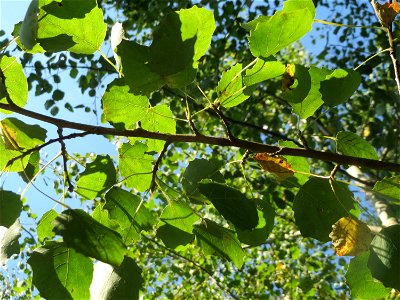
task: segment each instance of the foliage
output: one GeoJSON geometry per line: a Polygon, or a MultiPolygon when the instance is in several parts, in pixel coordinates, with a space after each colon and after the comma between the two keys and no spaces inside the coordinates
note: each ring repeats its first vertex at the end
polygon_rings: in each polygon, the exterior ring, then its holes
{"type": "Polygon", "coordinates": [[[395,297],[399,289],[399,225],[388,226],[372,237],[364,222],[385,222],[381,209],[372,217],[369,200],[382,203],[396,210],[400,202],[399,174],[399,95],[394,88],[400,83],[393,36],[398,37],[397,21],[379,24],[373,9],[358,1],[346,3],[305,0],[265,1],[258,4],[248,1],[116,1],[32,0],[23,21],[15,25],[12,40],[3,39],[0,61],[0,108],[2,112],[0,150],[1,180],[9,173],[17,173],[27,185],[23,192],[9,191],[5,182],[0,189],[0,265],[7,265],[19,256],[24,275],[0,273],[2,297],[61,299],[174,298],[230,298],[266,299],[287,296],[293,298],[334,298],[350,296],[365,299],[395,297]],[[44,200],[51,200],[40,220],[29,208],[36,199],[24,198],[27,189],[40,184],[44,200]],[[345,47],[327,43],[319,53],[307,52],[299,41],[304,37],[317,44],[315,33],[332,36],[345,47]],[[124,37],[115,42],[110,57],[103,53],[110,47],[108,36],[121,25],[112,28],[116,13],[123,15],[124,37]],[[95,144],[84,144],[91,134],[117,146],[116,151],[104,151],[95,144]],[[335,255],[329,237],[340,255],[353,255],[344,279],[346,260],[335,255]],[[328,8],[327,19],[338,23],[315,19],[320,7],[328,8]],[[44,151],[57,144],[61,151],[50,159],[44,151]],[[79,153],[68,152],[74,140],[78,141],[79,153]],[[81,99],[72,99],[69,92],[81,89],[81,99]],[[27,216],[36,226],[20,225],[27,216]],[[43,105],[31,105],[36,97],[43,100],[43,105]],[[357,199],[355,194],[365,191],[368,196],[357,199]],[[349,166],[357,166],[360,173],[354,174],[349,166]],[[44,188],[50,177],[54,187],[44,188]],[[83,146],[96,153],[84,153],[83,146]],[[97,121],[92,125],[89,115],[97,121]]]}

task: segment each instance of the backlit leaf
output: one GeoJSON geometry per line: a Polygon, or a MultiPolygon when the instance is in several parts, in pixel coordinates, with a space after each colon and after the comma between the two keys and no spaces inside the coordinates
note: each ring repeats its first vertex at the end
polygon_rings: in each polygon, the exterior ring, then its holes
{"type": "MultiPolygon", "coordinates": [[[[289,177],[286,182],[293,182],[294,186],[302,185],[307,181],[309,177],[308,173],[310,173],[310,169],[308,161],[306,158],[302,157],[291,156],[285,155],[285,157],[284,157],[293,170],[295,172],[293,177],[289,177]]],[[[294,142],[290,141],[279,141],[279,146],[284,147],[292,148],[296,148],[298,147],[294,142]]]]}
{"type": "Polygon", "coordinates": [[[63,0],[62,5],[58,5],[58,2],[43,3],[43,1],[39,1],[39,18],[37,34],[37,41],[46,51],[55,52],[67,50],[75,53],[86,54],[91,54],[99,49],[104,40],[106,32],[106,26],[102,11],[97,5],[96,0],[79,1],[73,0],[63,0]]]}
{"type": "Polygon", "coordinates": [[[282,82],[282,91],[283,89],[282,98],[283,98],[290,103],[298,103],[304,101],[304,100],[310,92],[311,88],[311,77],[308,69],[300,65],[289,65],[287,66],[285,75],[282,82]]]}
{"type": "Polygon", "coordinates": [[[332,231],[329,236],[332,240],[332,243],[335,248],[336,253],[340,256],[348,255],[349,256],[354,256],[367,251],[371,242],[373,237],[371,232],[369,228],[366,224],[351,217],[343,217],[332,226],[332,231]]]}
{"type": "Polygon", "coordinates": [[[30,125],[23,122],[18,119],[14,118],[6,118],[1,121],[0,127],[2,136],[6,144],[12,146],[11,150],[29,149],[37,146],[44,143],[47,135],[47,130],[43,129],[38,125],[30,125]]]}
{"type": "Polygon", "coordinates": [[[373,191],[384,197],[386,199],[392,203],[399,205],[400,205],[400,176],[394,176],[392,177],[386,177],[382,180],[381,181],[377,181],[373,189],[373,191]]]}
{"type": "Polygon", "coordinates": [[[157,229],[157,237],[159,238],[163,241],[164,245],[168,247],[169,248],[175,249],[180,246],[183,245],[183,246],[188,244],[194,240],[194,235],[181,230],[176,227],[172,226],[168,224],[164,224],[157,229]]]}
{"type": "Polygon", "coordinates": [[[147,146],[139,142],[135,142],[134,146],[128,143],[123,144],[119,150],[119,168],[121,175],[125,178],[124,183],[129,187],[136,188],[137,190],[142,192],[146,190],[150,187],[152,176],[151,174],[154,160],[152,156],[144,153],[147,151],[147,146]]]}
{"type": "Polygon", "coordinates": [[[93,199],[98,196],[103,192],[111,187],[116,181],[116,171],[113,162],[107,154],[106,156],[98,155],[93,162],[87,164],[84,171],[79,174],[79,179],[76,184],[77,186],[76,193],[84,198],[89,199],[93,199]]]}
{"type": "MultiPolygon", "coordinates": [[[[5,83],[0,78],[0,86],[5,87],[13,103],[21,107],[24,107],[27,101],[28,97],[28,85],[27,80],[23,71],[22,65],[18,62],[17,58],[3,55],[1,58],[0,63],[0,67],[3,73],[5,78],[5,83]]],[[[0,103],[8,103],[4,94],[0,92],[0,103]]],[[[0,112],[5,114],[9,114],[11,112],[4,110],[0,110],[0,112]]]]}
{"type": "Polygon", "coordinates": [[[114,231],[106,227],[95,220],[89,215],[83,211],[78,209],[67,209],[55,219],[53,231],[57,234],[62,236],[66,245],[85,255],[110,264],[112,265],[119,266],[122,262],[126,251],[126,247],[122,241],[120,235],[114,231]]]}
{"type": "Polygon", "coordinates": [[[265,58],[276,53],[299,39],[311,30],[315,11],[310,10],[313,1],[305,1],[302,7],[287,6],[285,5],[283,10],[277,12],[270,18],[266,21],[258,22],[254,30],[250,31],[249,44],[252,55],[256,57],[263,57],[265,58]]]}
{"type": "Polygon", "coordinates": [[[378,156],[374,148],[366,141],[357,135],[351,132],[340,131],[337,135],[336,139],[337,145],[337,151],[345,155],[363,158],[379,160],[378,156]]]}
{"type": "Polygon", "coordinates": [[[58,215],[58,213],[54,210],[52,209],[43,214],[43,215],[39,222],[37,227],[37,231],[38,239],[42,242],[43,242],[45,238],[50,238],[54,236],[55,234],[53,231],[53,222],[58,215]]]}
{"type": "Polygon", "coordinates": [[[87,257],[66,246],[65,244],[51,241],[46,243],[44,246],[37,248],[32,252],[28,261],[32,269],[33,273],[32,281],[35,286],[39,291],[41,296],[47,299],[89,299],[89,288],[92,278],[93,266],[91,260],[87,257]]]}
{"type": "Polygon", "coordinates": [[[196,213],[189,205],[184,202],[180,201],[173,201],[168,204],[163,211],[160,217],[160,220],[183,231],[188,233],[192,233],[193,228],[193,224],[199,220],[200,218],[196,213]]]}
{"type": "Polygon", "coordinates": [[[280,181],[282,181],[294,175],[294,171],[291,166],[288,162],[286,158],[279,156],[270,156],[269,153],[257,153],[253,158],[260,164],[263,169],[264,170],[272,174],[280,181]]]}
{"type": "Polygon", "coordinates": [[[259,83],[266,80],[282,75],[285,71],[285,66],[281,62],[277,61],[272,58],[264,59],[259,58],[255,65],[246,71],[246,74],[243,79],[246,86],[248,86],[259,83]]]}

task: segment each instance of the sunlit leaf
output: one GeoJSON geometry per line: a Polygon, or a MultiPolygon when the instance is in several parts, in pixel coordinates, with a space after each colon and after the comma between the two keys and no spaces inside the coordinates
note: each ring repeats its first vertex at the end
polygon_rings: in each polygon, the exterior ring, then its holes
{"type": "Polygon", "coordinates": [[[11,164],[9,162],[13,159],[20,156],[21,152],[15,150],[11,150],[6,146],[2,137],[0,135],[0,170],[2,171],[15,172],[19,172],[23,171],[26,167],[28,163],[29,159],[29,155],[25,155],[25,156],[21,158],[16,160],[11,164]]]}
{"type": "Polygon", "coordinates": [[[96,0],[79,1],[71,0],[63,0],[61,6],[56,2],[44,3],[40,0],[39,5],[39,17],[37,35],[37,41],[46,51],[55,52],[67,50],[75,53],[86,54],[91,54],[99,49],[104,40],[106,32],[106,26],[102,11],[97,5],[96,0]]]}
{"type": "Polygon", "coordinates": [[[394,176],[392,177],[386,177],[382,180],[381,181],[377,181],[373,189],[373,191],[384,197],[386,199],[392,203],[399,205],[400,205],[400,176],[394,176]]]}
{"type": "Polygon", "coordinates": [[[246,70],[246,74],[243,79],[245,85],[248,86],[259,83],[266,80],[274,78],[281,75],[285,72],[285,66],[281,62],[277,61],[272,58],[269,58],[264,60],[259,58],[255,65],[250,68],[251,69],[246,70]]]}
{"type": "Polygon", "coordinates": [[[93,162],[87,164],[85,170],[79,174],[79,179],[77,182],[77,187],[76,192],[84,198],[88,199],[92,199],[98,196],[103,192],[112,186],[116,181],[116,171],[113,162],[107,154],[106,156],[98,155],[93,162]]]}
{"type": "Polygon", "coordinates": [[[142,192],[150,188],[150,185],[152,177],[151,173],[152,171],[152,165],[154,160],[152,156],[144,153],[147,151],[147,146],[139,142],[135,142],[134,146],[128,143],[123,144],[119,150],[119,168],[121,175],[125,178],[124,183],[129,187],[136,188],[137,190],[142,192]]]}
{"type": "Polygon", "coordinates": [[[8,149],[15,150],[28,149],[33,148],[39,145],[44,143],[47,135],[47,131],[38,125],[30,125],[23,122],[18,119],[14,118],[7,118],[2,120],[0,126],[2,137],[4,140],[6,146],[11,147],[8,149]]]}
{"type": "Polygon", "coordinates": [[[53,231],[57,234],[62,236],[66,245],[85,255],[110,264],[117,266],[122,263],[126,251],[126,247],[122,241],[120,235],[114,231],[106,227],[95,220],[89,215],[83,211],[78,209],[67,209],[55,219],[53,231]]]}
{"type": "MultiPolygon", "coordinates": [[[[28,97],[28,85],[27,80],[23,71],[22,65],[18,62],[17,58],[4,55],[1,58],[0,63],[0,67],[3,73],[5,78],[5,83],[0,78],[0,86],[5,87],[13,103],[21,107],[24,107],[27,101],[28,97]]],[[[5,96],[5,93],[0,93],[0,103],[8,103],[5,96]]],[[[11,112],[4,110],[0,110],[0,112],[5,114],[9,114],[11,112]]]]}
{"type": "Polygon", "coordinates": [[[39,222],[37,227],[37,231],[38,239],[43,242],[45,238],[50,238],[54,236],[55,234],[53,231],[53,222],[58,215],[58,213],[54,210],[52,209],[43,214],[43,215],[39,222]]]}
{"type": "Polygon", "coordinates": [[[332,231],[329,236],[332,240],[332,243],[335,248],[336,253],[340,256],[348,255],[349,256],[354,256],[367,251],[371,242],[373,237],[371,232],[368,226],[364,223],[351,217],[343,217],[332,226],[332,231]]]}
{"type": "Polygon", "coordinates": [[[52,242],[48,242],[43,246],[35,249],[31,254],[28,262],[32,268],[33,274],[32,280],[34,285],[39,291],[41,296],[47,299],[89,299],[89,287],[92,279],[93,265],[90,259],[62,243],[52,242]]]}
{"type": "Polygon", "coordinates": [[[309,5],[300,7],[290,6],[285,6],[283,10],[277,12],[270,18],[257,23],[255,29],[250,32],[249,43],[250,49],[253,56],[266,58],[276,53],[299,39],[311,30],[315,11],[310,11],[312,1],[304,1],[309,5]]]}
{"type": "Polygon", "coordinates": [[[115,128],[120,129],[128,129],[136,126],[136,122],[140,121],[145,115],[147,111],[149,105],[147,97],[143,96],[137,96],[129,92],[129,86],[112,86],[109,91],[106,91],[102,98],[103,108],[106,120],[112,124],[115,128]]]}
{"type": "MultiPolygon", "coordinates": [[[[310,173],[310,169],[309,164],[307,159],[303,157],[298,157],[285,155],[285,157],[284,157],[289,165],[290,165],[294,172],[294,176],[292,177],[288,177],[287,182],[293,182],[294,186],[302,185],[307,181],[309,177],[308,173],[310,173]]],[[[298,147],[294,142],[290,141],[279,141],[279,146],[284,147],[292,148],[296,148],[298,147]]]]}
{"type": "Polygon", "coordinates": [[[346,273],[346,282],[350,288],[350,292],[352,297],[359,299],[381,299],[386,298],[390,291],[390,289],[384,287],[382,283],[372,277],[371,272],[367,266],[368,259],[370,254],[369,252],[365,252],[351,259],[349,266],[346,273]]]}
{"type": "Polygon", "coordinates": [[[217,88],[218,100],[221,105],[225,107],[232,107],[237,105],[248,99],[251,93],[250,93],[248,88],[246,88],[243,82],[242,68],[242,64],[238,63],[222,74],[221,80],[219,82],[217,88]]]}
{"type": "Polygon", "coordinates": [[[374,148],[366,141],[357,135],[351,132],[340,131],[337,135],[336,139],[337,145],[337,151],[345,155],[363,158],[372,159],[378,160],[378,156],[374,148]]]}
{"type": "Polygon", "coordinates": [[[160,220],[183,231],[188,233],[192,233],[193,228],[193,224],[199,220],[200,218],[196,213],[189,205],[184,202],[180,201],[173,201],[168,204],[163,211],[160,217],[160,220]]]}
{"type": "Polygon", "coordinates": [[[204,254],[209,255],[217,255],[226,259],[233,262],[239,270],[242,267],[244,258],[244,252],[240,245],[239,241],[233,232],[233,231],[227,229],[220,226],[216,223],[208,219],[203,219],[201,224],[194,224],[194,233],[197,239],[204,254]]]}

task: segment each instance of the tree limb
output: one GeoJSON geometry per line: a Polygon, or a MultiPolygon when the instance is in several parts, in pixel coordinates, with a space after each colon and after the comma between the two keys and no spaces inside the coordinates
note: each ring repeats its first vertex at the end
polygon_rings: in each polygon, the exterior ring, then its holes
{"type": "Polygon", "coordinates": [[[232,141],[227,138],[208,136],[198,136],[190,134],[170,134],[147,131],[142,128],[138,128],[130,130],[119,130],[112,128],[78,123],[52,117],[21,108],[13,104],[0,103],[0,109],[4,109],[10,111],[45,122],[49,123],[62,128],[68,128],[83,131],[87,134],[106,135],[133,137],[147,138],[166,141],[170,143],[180,142],[195,143],[199,143],[229,147],[236,147],[255,152],[263,152],[274,153],[278,151],[280,155],[298,156],[331,162],[342,165],[354,165],[367,168],[391,171],[396,172],[400,172],[400,164],[369,159],[355,157],[310,149],[280,147],[236,138],[232,141]]]}

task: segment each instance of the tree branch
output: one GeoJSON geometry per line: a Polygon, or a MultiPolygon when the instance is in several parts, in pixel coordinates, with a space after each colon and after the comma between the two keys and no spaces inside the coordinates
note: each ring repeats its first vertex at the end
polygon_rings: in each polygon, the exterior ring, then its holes
{"type": "Polygon", "coordinates": [[[147,131],[142,128],[138,128],[130,130],[119,130],[112,128],[78,123],[52,117],[21,108],[13,104],[0,103],[0,109],[4,109],[10,111],[64,128],[68,128],[83,131],[87,134],[106,135],[147,138],[166,141],[170,143],[180,142],[195,143],[199,143],[229,147],[236,147],[255,152],[263,152],[274,153],[278,151],[280,155],[298,156],[331,162],[342,165],[354,165],[367,168],[391,171],[396,172],[400,172],[400,164],[355,157],[333,153],[301,148],[291,148],[274,146],[245,140],[237,138],[230,140],[228,138],[208,136],[198,136],[190,134],[170,134],[147,131]]]}

